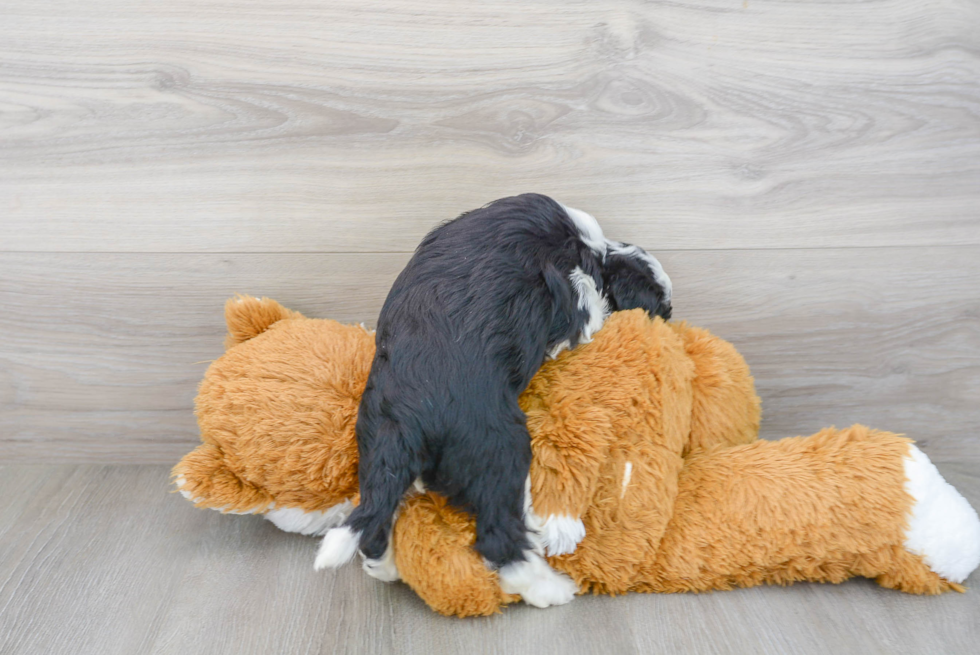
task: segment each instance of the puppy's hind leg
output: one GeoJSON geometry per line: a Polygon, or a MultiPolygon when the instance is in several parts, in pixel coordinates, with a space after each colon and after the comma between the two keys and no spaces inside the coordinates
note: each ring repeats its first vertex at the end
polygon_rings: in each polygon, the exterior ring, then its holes
{"type": "Polygon", "coordinates": [[[397,427],[387,422],[378,432],[377,438],[361,455],[359,466],[359,480],[361,503],[354,510],[344,525],[329,531],[323,539],[315,561],[315,569],[336,568],[348,562],[359,548],[365,558],[364,569],[370,575],[384,581],[399,580],[391,545],[391,531],[395,514],[405,493],[419,475],[420,461],[399,437],[397,427]]]}

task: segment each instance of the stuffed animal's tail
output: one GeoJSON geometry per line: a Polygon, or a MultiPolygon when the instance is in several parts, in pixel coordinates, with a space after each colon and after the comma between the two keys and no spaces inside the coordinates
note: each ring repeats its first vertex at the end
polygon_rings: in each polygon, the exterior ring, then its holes
{"type": "Polygon", "coordinates": [[[228,332],[225,342],[226,350],[236,345],[261,334],[278,321],[290,318],[302,318],[302,314],[284,307],[275,301],[264,297],[260,299],[246,295],[237,295],[227,301],[225,307],[225,316],[228,332]]]}

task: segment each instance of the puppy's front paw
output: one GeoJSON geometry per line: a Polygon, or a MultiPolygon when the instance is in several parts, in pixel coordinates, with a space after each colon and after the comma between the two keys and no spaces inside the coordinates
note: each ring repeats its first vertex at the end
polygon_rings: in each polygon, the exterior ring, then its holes
{"type": "Polygon", "coordinates": [[[540,543],[545,549],[547,554],[552,556],[565,554],[574,552],[577,546],[584,538],[586,534],[584,523],[579,519],[563,514],[549,516],[540,529],[540,543]]]}
{"type": "Polygon", "coordinates": [[[571,578],[551,568],[545,560],[533,552],[525,552],[526,560],[502,566],[498,573],[502,590],[507,593],[520,595],[525,602],[536,607],[543,608],[555,605],[561,605],[570,602],[578,591],[578,587],[571,578]]]}
{"type": "Polygon", "coordinates": [[[572,579],[561,573],[552,571],[552,576],[548,579],[539,580],[535,584],[524,591],[521,595],[525,602],[539,608],[545,608],[556,605],[562,605],[571,602],[579,589],[572,579]]]}

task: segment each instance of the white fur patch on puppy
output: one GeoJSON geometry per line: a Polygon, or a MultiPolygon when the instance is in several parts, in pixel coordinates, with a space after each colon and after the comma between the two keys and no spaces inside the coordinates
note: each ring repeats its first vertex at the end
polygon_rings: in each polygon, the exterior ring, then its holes
{"type": "Polygon", "coordinates": [[[536,553],[540,555],[560,555],[573,552],[585,536],[586,532],[584,524],[581,520],[566,514],[550,515],[544,520],[534,512],[530,489],[530,475],[525,480],[524,514],[525,524],[528,529],[528,536],[536,553]]]}
{"type": "Polygon", "coordinates": [[[961,583],[980,563],[980,519],[967,500],[951,485],[944,480],[936,467],[923,452],[914,446],[910,446],[910,452],[904,463],[906,480],[905,490],[914,499],[909,518],[909,526],[904,544],[907,550],[922,557],[925,562],[935,573],[952,582],[961,583]]]}
{"type": "Polygon", "coordinates": [[[321,570],[325,568],[337,568],[349,562],[357,551],[360,537],[360,533],[355,533],[347,526],[329,530],[323,538],[316,557],[314,566],[315,570],[321,570]]]}
{"type": "Polygon", "coordinates": [[[570,340],[565,340],[552,347],[552,349],[547,352],[547,358],[552,360],[557,358],[560,353],[570,348],[570,340]]]}
{"type": "Polygon", "coordinates": [[[561,555],[574,552],[578,544],[584,539],[586,532],[584,524],[581,520],[565,514],[549,515],[541,527],[539,535],[541,545],[549,556],[561,555]]]}
{"type": "Polygon", "coordinates": [[[634,245],[626,245],[620,242],[607,240],[607,244],[608,250],[611,254],[629,257],[643,261],[650,270],[657,284],[663,289],[664,295],[664,302],[669,304],[671,300],[672,290],[672,282],[660,263],[655,257],[634,245]]]}
{"type": "Polygon", "coordinates": [[[400,579],[400,575],[395,562],[392,544],[392,538],[390,537],[384,555],[379,559],[373,559],[365,558],[361,568],[370,576],[387,583],[396,581],[400,579]]]}
{"type": "Polygon", "coordinates": [[[316,536],[322,535],[328,530],[342,524],[352,511],[354,506],[349,499],[324,511],[316,510],[308,511],[297,508],[288,508],[272,509],[263,516],[283,531],[316,536]]]}
{"type": "Polygon", "coordinates": [[[605,257],[607,247],[607,243],[602,230],[597,221],[593,216],[584,211],[566,206],[562,203],[558,203],[574,223],[582,241],[601,258],[605,257]]]}
{"type": "Polygon", "coordinates": [[[505,593],[518,594],[528,604],[541,608],[569,603],[579,589],[571,578],[552,569],[542,557],[534,552],[525,552],[526,560],[505,565],[498,570],[501,588],[505,593]]]}
{"type": "Polygon", "coordinates": [[[592,276],[587,274],[579,267],[575,267],[569,276],[572,286],[578,297],[577,305],[579,309],[587,311],[589,317],[579,337],[579,343],[587,343],[591,341],[594,334],[601,328],[610,312],[607,299],[600,294],[595,281],[592,276]]]}

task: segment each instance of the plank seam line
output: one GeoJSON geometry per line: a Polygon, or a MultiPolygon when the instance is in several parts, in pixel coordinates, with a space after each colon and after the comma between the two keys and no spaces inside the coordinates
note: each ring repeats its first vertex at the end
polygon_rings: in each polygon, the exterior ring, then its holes
{"type": "MultiPolygon", "coordinates": [[[[14,255],[18,254],[31,255],[186,255],[213,256],[248,255],[412,255],[414,250],[384,251],[222,251],[218,252],[196,251],[148,251],[142,250],[120,251],[28,250],[0,250],[0,255],[14,255]]],[[[868,250],[942,248],[953,248],[958,249],[980,247],[980,242],[975,243],[935,244],[891,244],[867,246],[863,245],[818,246],[752,247],[718,248],[669,248],[659,249],[642,244],[638,244],[658,254],[677,252],[752,252],[856,250],[868,250]]]]}

